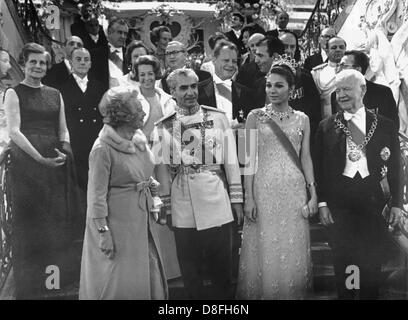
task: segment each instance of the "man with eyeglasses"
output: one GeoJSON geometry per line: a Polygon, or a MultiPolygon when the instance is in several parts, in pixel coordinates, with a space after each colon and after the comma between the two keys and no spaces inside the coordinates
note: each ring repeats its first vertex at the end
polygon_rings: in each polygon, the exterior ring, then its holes
{"type": "MultiPolygon", "coordinates": [[[[399,129],[399,118],[397,106],[391,90],[389,87],[375,83],[366,79],[366,93],[363,99],[364,106],[369,109],[374,109],[376,113],[381,115],[393,121],[397,129],[399,129]]],[[[364,52],[355,50],[346,51],[339,64],[337,70],[337,72],[347,69],[354,69],[365,75],[369,65],[369,57],[364,52]]],[[[335,113],[339,110],[339,106],[336,100],[336,94],[334,91],[331,96],[332,112],[335,113]]]]}
{"type": "Polygon", "coordinates": [[[345,40],[339,37],[332,37],[327,43],[328,62],[322,64],[313,68],[311,72],[312,75],[320,95],[321,105],[321,110],[322,118],[326,118],[332,115],[331,98],[331,94],[335,89],[335,78],[337,66],[340,62],[346,50],[346,44],[345,40]]]}
{"type": "Polygon", "coordinates": [[[336,33],[333,27],[327,27],[321,31],[321,34],[319,38],[320,51],[306,58],[304,64],[304,69],[310,71],[315,67],[322,64],[322,63],[326,62],[328,57],[326,49],[327,42],[336,35],[336,33]]]}
{"type": "Polygon", "coordinates": [[[65,59],[59,63],[52,66],[50,70],[48,70],[46,75],[42,81],[45,85],[59,89],[69,78],[71,74],[71,66],[70,61],[72,53],[75,49],[82,48],[83,46],[83,41],[77,36],[71,36],[66,40],[65,45],[65,59]]]}
{"type": "MultiPolygon", "coordinates": [[[[166,81],[167,77],[172,71],[177,69],[189,67],[187,62],[188,62],[187,52],[186,48],[184,44],[178,41],[172,41],[168,43],[165,52],[165,59],[166,71],[163,77],[159,82],[158,87],[162,88],[166,93],[170,94],[170,90],[166,81]]],[[[211,79],[212,82],[212,77],[210,73],[206,71],[202,70],[194,70],[198,77],[200,82],[211,79]]]]}

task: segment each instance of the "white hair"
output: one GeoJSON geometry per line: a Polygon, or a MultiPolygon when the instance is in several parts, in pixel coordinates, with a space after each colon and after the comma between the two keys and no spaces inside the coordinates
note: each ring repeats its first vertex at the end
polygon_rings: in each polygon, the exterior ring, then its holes
{"type": "Polygon", "coordinates": [[[360,72],[356,70],[352,69],[345,69],[336,74],[335,78],[335,82],[337,83],[341,81],[350,79],[354,79],[358,82],[357,83],[359,86],[366,85],[366,80],[363,74],[360,72]]]}

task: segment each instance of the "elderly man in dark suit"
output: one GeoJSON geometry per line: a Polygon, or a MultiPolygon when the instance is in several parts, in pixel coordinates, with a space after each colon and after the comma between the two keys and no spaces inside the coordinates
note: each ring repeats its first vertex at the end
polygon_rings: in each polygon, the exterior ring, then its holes
{"type": "Polygon", "coordinates": [[[74,155],[78,178],[79,185],[82,190],[85,196],[86,192],[88,177],[88,156],[102,126],[102,120],[98,109],[98,105],[104,93],[103,86],[100,82],[94,79],[88,79],[88,72],[91,66],[91,59],[89,51],[84,48],[80,48],[73,51],[71,58],[73,72],[65,83],[60,88],[61,93],[65,104],[65,110],[67,125],[70,134],[72,151],[74,155]]]}
{"type": "Polygon", "coordinates": [[[319,52],[313,54],[305,59],[304,66],[306,70],[310,71],[315,67],[327,61],[328,57],[327,50],[327,42],[336,35],[336,33],[333,27],[327,27],[321,31],[321,33],[319,37],[319,42],[320,48],[319,52]]]}
{"type": "MultiPolygon", "coordinates": [[[[173,71],[177,69],[187,67],[187,51],[185,45],[178,41],[172,41],[168,43],[165,52],[165,62],[167,70],[158,84],[159,87],[163,89],[166,93],[170,94],[170,89],[168,85],[166,80],[168,75],[173,71]]],[[[197,75],[200,82],[207,80],[212,80],[212,76],[209,72],[202,70],[193,70],[197,75]]]]}
{"type": "Polygon", "coordinates": [[[77,36],[72,36],[66,39],[65,46],[65,54],[66,56],[64,60],[52,66],[50,70],[48,70],[46,76],[44,77],[42,82],[46,85],[59,89],[61,85],[65,83],[69,77],[71,73],[71,67],[70,63],[71,55],[74,50],[78,48],[83,48],[83,43],[82,39],[77,36]]]}
{"type": "Polygon", "coordinates": [[[401,217],[402,199],[401,163],[397,131],[392,121],[364,107],[363,98],[366,91],[365,77],[357,70],[343,70],[337,74],[335,80],[337,101],[342,109],[338,113],[321,121],[316,136],[314,160],[319,206],[319,213],[322,224],[327,227],[330,245],[332,249],[337,288],[340,299],[378,299],[381,267],[386,255],[387,232],[388,224],[395,228],[401,217]],[[391,196],[390,202],[383,194],[384,176],[387,179],[391,196]],[[387,200],[391,209],[386,222],[381,213],[387,200]]]}
{"type": "Polygon", "coordinates": [[[119,85],[119,79],[128,72],[128,64],[125,60],[125,44],[129,29],[127,23],[124,19],[114,18],[109,23],[107,30],[108,34],[108,44],[90,51],[92,60],[92,66],[89,72],[89,76],[102,82],[105,90],[111,87],[119,85]]]}
{"type": "MultiPolygon", "coordinates": [[[[399,128],[399,122],[398,109],[391,90],[389,87],[375,83],[366,79],[366,83],[367,91],[364,97],[363,102],[366,108],[372,109],[377,113],[393,121],[398,131],[399,128]]],[[[341,60],[339,66],[339,70],[350,69],[355,69],[365,75],[369,65],[369,57],[364,52],[355,50],[347,51],[341,60]]],[[[336,113],[339,109],[336,99],[336,94],[334,91],[331,96],[331,101],[333,113],[336,113]]]]}

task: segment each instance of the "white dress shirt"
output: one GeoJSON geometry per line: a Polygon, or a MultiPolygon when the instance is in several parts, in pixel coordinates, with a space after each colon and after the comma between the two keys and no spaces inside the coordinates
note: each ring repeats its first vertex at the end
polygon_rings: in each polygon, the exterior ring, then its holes
{"type": "Polygon", "coordinates": [[[222,80],[214,73],[213,75],[214,83],[215,96],[216,100],[217,108],[223,110],[231,126],[233,123],[233,111],[232,100],[229,100],[218,92],[217,84],[223,84],[231,93],[231,99],[232,99],[232,79],[222,80]]]}
{"type": "Polygon", "coordinates": [[[89,34],[90,38],[95,42],[93,43],[97,43],[99,39],[99,34],[95,35],[91,34],[89,34]]]}
{"type": "MultiPolygon", "coordinates": [[[[119,79],[123,77],[123,73],[122,69],[117,66],[111,59],[108,59],[109,71],[110,79],[109,84],[110,82],[110,88],[114,87],[119,85],[119,79]]],[[[114,47],[109,43],[110,53],[116,52],[119,58],[123,61],[123,52],[122,48],[118,48],[114,47]]]]}
{"type": "Polygon", "coordinates": [[[237,39],[239,39],[241,34],[241,30],[235,31],[237,30],[233,29],[232,30],[234,33],[237,39]]]}
{"type": "MultiPolygon", "coordinates": [[[[348,155],[351,150],[348,143],[346,145],[347,149],[346,150],[346,165],[344,170],[343,175],[351,178],[355,178],[354,177],[358,171],[362,178],[366,178],[369,174],[366,155],[364,148],[362,151],[362,156],[358,161],[354,162],[348,159],[348,155]]],[[[349,113],[344,111],[344,117],[346,121],[351,120],[357,127],[365,136],[366,130],[366,112],[364,107],[362,107],[354,114],[349,113]]]]}
{"type": "Polygon", "coordinates": [[[326,61],[328,57],[326,51],[325,50],[321,50],[321,54],[322,60],[324,63],[326,61]]]}
{"type": "Polygon", "coordinates": [[[73,76],[76,82],[84,94],[87,89],[88,77],[86,76],[83,78],[80,77],[74,73],[73,72],[73,76]]]}

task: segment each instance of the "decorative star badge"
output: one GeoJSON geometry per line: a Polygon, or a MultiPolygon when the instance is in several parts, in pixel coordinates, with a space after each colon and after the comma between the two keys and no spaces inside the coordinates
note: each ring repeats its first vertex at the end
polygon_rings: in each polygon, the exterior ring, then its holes
{"type": "Polygon", "coordinates": [[[388,147],[384,147],[381,151],[380,154],[381,158],[383,161],[387,161],[389,158],[391,154],[391,153],[388,147]]]}

